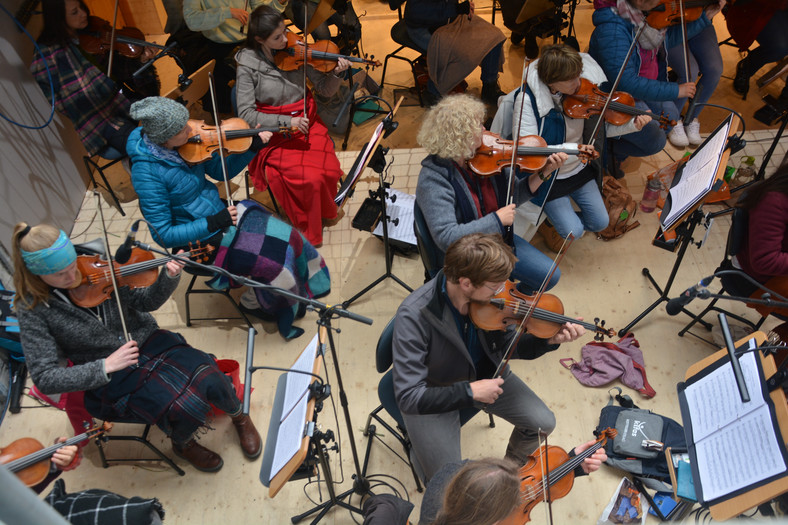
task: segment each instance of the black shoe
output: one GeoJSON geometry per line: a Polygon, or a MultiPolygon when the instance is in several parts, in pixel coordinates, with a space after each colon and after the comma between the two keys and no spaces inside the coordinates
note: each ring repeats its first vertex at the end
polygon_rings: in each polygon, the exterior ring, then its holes
{"type": "Polygon", "coordinates": [[[500,88],[497,81],[493,82],[489,82],[483,83],[481,94],[481,99],[486,103],[492,106],[497,107],[499,97],[505,94],[500,88]]]}
{"type": "Polygon", "coordinates": [[[239,302],[238,305],[242,312],[243,312],[247,315],[251,315],[260,319],[267,322],[277,322],[277,317],[270,314],[259,308],[254,309],[246,307],[239,302]]]}
{"type": "Polygon", "coordinates": [[[512,32],[510,38],[511,41],[513,45],[518,45],[522,42],[525,37],[526,36],[522,33],[518,32],[512,32]]]}
{"type": "Polygon", "coordinates": [[[733,83],[734,92],[735,91],[743,96],[745,100],[749,89],[749,83],[751,75],[748,70],[746,61],[746,57],[738,62],[736,68],[736,74],[733,83]]]}

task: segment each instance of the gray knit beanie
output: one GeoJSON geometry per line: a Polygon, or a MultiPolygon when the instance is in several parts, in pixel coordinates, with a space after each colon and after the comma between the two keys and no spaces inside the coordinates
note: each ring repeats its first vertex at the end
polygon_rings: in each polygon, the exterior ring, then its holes
{"type": "Polygon", "coordinates": [[[189,111],[185,106],[169,98],[156,96],[146,98],[132,104],[130,110],[130,114],[133,119],[140,121],[145,132],[153,143],[162,144],[180,132],[186,125],[189,119],[189,111]]]}

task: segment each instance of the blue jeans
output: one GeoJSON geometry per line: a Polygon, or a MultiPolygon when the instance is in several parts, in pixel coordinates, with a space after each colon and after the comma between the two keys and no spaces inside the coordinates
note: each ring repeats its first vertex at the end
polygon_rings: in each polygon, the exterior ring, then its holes
{"type": "MultiPolygon", "coordinates": [[[[630,156],[637,157],[644,157],[653,155],[661,151],[665,147],[666,141],[666,136],[663,130],[659,126],[658,121],[652,120],[638,132],[632,133],[618,137],[608,139],[608,143],[612,146],[616,161],[621,161],[630,156]]],[[[648,110],[649,106],[643,101],[636,101],[635,108],[642,110],[648,110]]]]}
{"type": "Polygon", "coordinates": [[[567,195],[548,201],[544,207],[544,211],[559,234],[565,238],[571,233],[578,239],[586,230],[596,232],[600,231],[607,227],[609,222],[609,215],[606,209],[600,192],[595,180],[590,180],[578,189],[567,195]],[[574,211],[571,200],[575,202],[580,209],[579,213],[574,211]]]}
{"type": "MultiPolygon", "coordinates": [[[[720,79],[723,69],[723,64],[715,30],[713,25],[709,25],[688,41],[689,55],[689,65],[691,72],[688,80],[685,72],[683,46],[679,45],[669,49],[667,58],[669,66],[677,73],[679,83],[694,81],[699,72],[702,76],[697,85],[698,92],[695,98],[697,104],[703,104],[708,102],[720,79]]],[[[696,105],[691,120],[697,118],[704,107],[696,105]]],[[[680,110],[684,106],[686,98],[675,100],[675,104],[680,110]]]]}
{"type": "MultiPolygon", "coordinates": [[[[520,292],[530,294],[540,288],[552,265],[552,259],[533,246],[527,241],[514,234],[514,244],[517,261],[512,272],[512,277],[522,282],[517,287],[520,292]]],[[[556,268],[555,272],[545,289],[549,290],[557,284],[560,278],[560,269],[556,268]]]]}

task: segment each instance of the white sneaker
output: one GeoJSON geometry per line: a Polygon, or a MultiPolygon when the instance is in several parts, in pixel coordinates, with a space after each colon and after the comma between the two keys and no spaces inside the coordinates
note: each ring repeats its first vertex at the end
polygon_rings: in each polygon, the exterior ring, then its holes
{"type": "Polygon", "coordinates": [[[691,145],[698,145],[702,143],[703,139],[700,135],[699,129],[700,127],[699,120],[696,118],[691,121],[685,128],[686,135],[687,139],[691,145]]]}
{"type": "Polygon", "coordinates": [[[689,146],[689,141],[685,132],[684,127],[681,123],[678,123],[668,134],[667,138],[675,147],[682,148],[689,146]]]}

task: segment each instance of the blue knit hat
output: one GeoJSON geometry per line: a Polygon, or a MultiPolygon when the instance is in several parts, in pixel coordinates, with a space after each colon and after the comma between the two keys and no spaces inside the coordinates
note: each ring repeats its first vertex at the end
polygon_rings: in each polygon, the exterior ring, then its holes
{"type": "Polygon", "coordinates": [[[189,111],[185,106],[169,98],[158,97],[148,97],[131,105],[130,114],[132,118],[139,121],[148,137],[154,144],[162,144],[183,130],[189,119],[189,111]]]}

